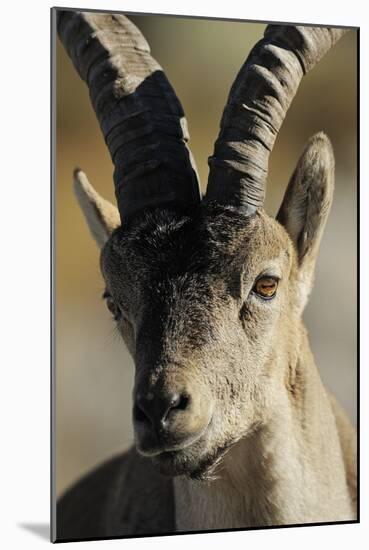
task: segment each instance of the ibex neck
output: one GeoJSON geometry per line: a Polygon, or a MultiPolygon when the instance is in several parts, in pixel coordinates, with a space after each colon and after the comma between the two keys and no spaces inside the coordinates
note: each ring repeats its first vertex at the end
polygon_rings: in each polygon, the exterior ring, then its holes
{"type": "Polygon", "coordinates": [[[303,472],[297,440],[283,420],[276,418],[276,424],[261,428],[251,436],[244,438],[235,445],[225,458],[218,476],[214,481],[200,482],[180,478],[175,480],[175,488],[178,530],[204,530],[238,528],[262,525],[270,525],[296,523],[296,521],[289,521],[289,517],[301,517],[302,511],[296,503],[296,494],[305,489],[302,485],[303,472]],[[288,510],[293,505],[293,511],[288,510]]]}
{"type": "Polygon", "coordinates": [[[294,365],[286,365],[284,376],[276,382],[271,402],[271,410],[267,413],[265,421],[257,430],[241,439],[225,457],[217,479],[210,482],[201,482],[180,478],[175,479],[177,526],[179,530],[195,530],[240,528],[249,526],[305,523],[312,522],[335,521],[339,518],[350,519],[351,511],[348,494],[336,494],[338,486],[345,487],[345,474],[335,422],[329,400],[313,361],[304,333],[302,333],[302,345],[294,365]]]}

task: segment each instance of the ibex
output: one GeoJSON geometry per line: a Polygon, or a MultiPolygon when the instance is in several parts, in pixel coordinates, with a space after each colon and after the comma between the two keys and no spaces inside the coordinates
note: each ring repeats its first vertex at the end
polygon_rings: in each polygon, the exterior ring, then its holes
{"type": "Polygon", "coordinates": [[[329,139],[321,132],[309,139],[289,183],[276,219],[263,210],[269,156],[283,121],[303,75],[313,67],[345,31],[335,28],[269,25],[240,70],[227,99],[212,157],[206,194],[201,197],[195,163],[187,144],[189,137],[186,120],[179,101],[139,30],[123,15],[58,11],[58,34],[81,77],[86,81],[94,108],[113,161],[117,208],[98,195],[80,169],[75,171],[75,191],[91,232],[101,249],[101,269],[105,284],[105,301],[135,362],[133,401],[134,448],[95,469],[64,494],[57,505],[57,531],[59,539],[90,538],[356,520],[356,435],[345,413],[323,385],[311,352],[302,316],[313,282],[314,266],[332,200],[334,181],[334,155],[329,139]]]}

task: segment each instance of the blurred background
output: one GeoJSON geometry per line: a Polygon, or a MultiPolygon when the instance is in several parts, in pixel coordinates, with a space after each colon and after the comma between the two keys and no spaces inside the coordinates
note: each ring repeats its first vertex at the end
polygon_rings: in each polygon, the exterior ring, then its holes
{"type": "MultiPolygon", "coordinates": [[[[101,298],[104,287],[99,271],[99,252],[90,235],[72,192],[72,171],[77,165],[86,172],[91,182],[103,196],[114,202],[111,161],[90,103],[86,86],[79,78],[57,39],[56,214],[56,487],[58,495],[82,474],[114,453],[128,447],[132,441],[131,420],[131,395],[134,367],[126,349],[114,332],[114,324],[101,298]]],[[[276,213],[289,178],[307,139],[315,132],[323,129],[333,142],[336,158],[336,188],[333,206],[323,241],[317,267],[315,287],[305,313],[312,348],[323,380],[336,395],[356,424],[356,288],[357,114],[357,33],[352,29],[303,81],[282,128],[271,157],[266,208],[271,215],[276,213]]],[[[208,175],[207,157],[212,153],[222,112],[230,86],[251,48],[263,34],[265,24],[154,16],[136,16],[131,18],[147,37],[153,55],[161,64],[184,106],[191,135],[191,149],[196,159],[204,192],[208,175]]]]}

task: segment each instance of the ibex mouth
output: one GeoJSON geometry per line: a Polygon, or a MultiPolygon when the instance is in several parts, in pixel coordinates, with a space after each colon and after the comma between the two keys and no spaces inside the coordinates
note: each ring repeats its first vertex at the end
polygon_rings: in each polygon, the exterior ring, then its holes
{"type": "Polygon", "coordinates": [[[147,448],[149,449],[142,448],[137,443],[137,449],[140,454],[144,456],[152,458],[157,457],[164,454],[173,454],[177,452],[182,451],[190,447],[203,436],[207,428],[207,426],[203,431],[190,437],[183,442],[177,444],[169,445],[163,445],[159,447],[155,448],[147,448]]]}
{"type": "Polygon", "coordinates": [[[195,436],[180,445],[164,446],[150,452],[143,452],[138,449],[141,454],[150,458],[155,468],[163,475],[174,477],[179,475],[183,475],[197,479],[206,479],[210,476],[218,462],[225,452],[223,448],[209,453],[209,433],[212,422],[212,417],[205,428],[195,436]]]}
{"type": "Polygon", "coordinates": [[[188,435],[185,439],[181,438],[177,443],[175,440],[175,434],[171,434],[169,442],[165,430],[160,431],[155,434],[155,442],[150,442],[148,445],[136,438],[136,446],[139,453],[144,456],[151,458],[156,458],[173,457],[189,449],[204,437],[208,431],[212,421],[212,416],[208,423],[200,430],[192,435],[188,435]]]}

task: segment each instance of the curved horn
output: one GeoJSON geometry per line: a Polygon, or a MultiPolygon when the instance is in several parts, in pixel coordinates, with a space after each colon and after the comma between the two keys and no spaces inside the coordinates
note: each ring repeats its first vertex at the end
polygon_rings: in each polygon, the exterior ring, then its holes
{"type": "Polygon", "coordinates": [[[210,171],[206,196],[206,200],[216,200],[222,204],[235,206],[248,215],[254,213],[264,202],[269,156],[280,128],[303,75],[310,71],[347,29],[315,27],[268,25],[264,34],[264,38],[255,45],[239,73],[232,87],[223,113],[219,135],[215,144],[213,156],[209,158],[210,171]]]}
{"type": "Polygon", "coordinates": [[[186,143],[190,139],[182,107],[159,64],[151,56],[148,44],[134,24],[122,15],[67,11],[58,11],[58,33],[81,78],[87,83],[91,99],[114,165],[114,180],[117,203],[122,219],[130,216],[145,207],[173,203],[190,204],[200,201],[199,187],[195,165],[186,143]]]}

